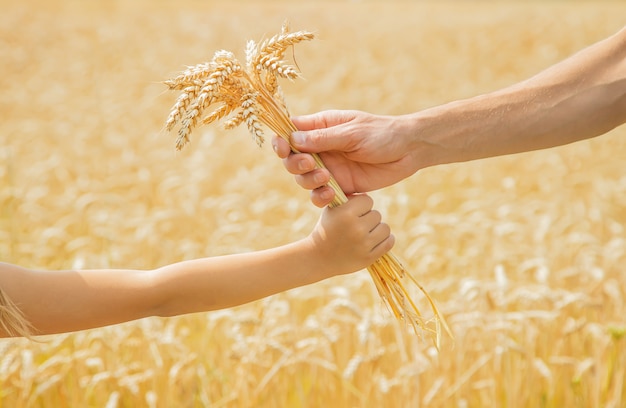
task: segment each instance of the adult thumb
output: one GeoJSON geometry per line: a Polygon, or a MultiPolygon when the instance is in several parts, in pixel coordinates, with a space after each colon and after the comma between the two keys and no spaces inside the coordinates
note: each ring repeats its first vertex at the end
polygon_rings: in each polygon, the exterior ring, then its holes
{"type": "Polygon", "coordinates": [[[347,137],[341,133],[341,126],[336,123],[332,123],[325,117],[319,114],[314,115],[300,116],[292,118],[293,122],[299,130],[291,134],[291,141],[293,146],[301,152],[316,153],[333,150],[337,151],[341,151],[345,150],[347,137]]]}

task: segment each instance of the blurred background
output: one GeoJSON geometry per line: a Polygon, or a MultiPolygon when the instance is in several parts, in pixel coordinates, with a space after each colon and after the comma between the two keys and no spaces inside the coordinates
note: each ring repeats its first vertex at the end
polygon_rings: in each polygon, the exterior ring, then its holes
{"type": "MultiPolygon", "coordinates": [[[[244,128],[225,132],[219,125],[199,128],[182,152],[175,152],[174,137],[162,128],[176,96],[161,83],[188,66],[210,60],[216,50],[227,49],[243,60],[246,40],[272,37],[288,19],[293,30],[313,30],[317,39],[296,46],[293,55],[305,78],[282,86],[292,115],[328,109],[358,109],[381,114],[401,114],[495,90],[526,78],[622,28],[626,22],[625,2],[532,1],[323,1],[45,1],[15,2],[3,0],[0,26],[0,260],[32,268],[153,268],[182,260],[262,249],[298,240],[310,233],[319,213],[267,145],[259,149],[244,128]]],[[[437,352],[428,337],[420,338],[403,328],[384,308],[366,271],[332,279],[232,309],[168,319],[152,318],[97,330],[47,337],[38,343],[20,339],[0,340],[0,407],[129,406],[166,407],[483,407],[618,407],[626,405],[625,375],[626,215],[626,130],[623,126],[599,138],[549,150],[426,169],[396,185],[371,194],[397,238],[394,252],[435,300],[454,333],[437,352]]],[[[429,310],[417,292],[418,305],[429,310]]]]}

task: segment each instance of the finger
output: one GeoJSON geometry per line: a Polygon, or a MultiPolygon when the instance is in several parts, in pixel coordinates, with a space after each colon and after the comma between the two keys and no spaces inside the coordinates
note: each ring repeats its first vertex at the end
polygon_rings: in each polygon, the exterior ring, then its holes
{"type": "Polygon", "coordinates": [[[279,158],[286,158],[290,155],[291,151],[289,144],[281,137],[274,135],[272,139],[272,145],[273,149],[279,158]]]}
{"type": "Polygon", "coordinates": [[[378,211],[374,210],[370,210],[369,212],[361,216],[362,220],[365,222],[367,227],[368,227],[368,231],[372,232],[381,222],[382,221],[382,217],[380,213],[378,211]]]}
{"type": "Polygon", "coordinates": [[[283,158],[283,164],[287,171],[292,174],[296,175],[305,174],[312,171],[316,169],[316,164],[314,159],[311,155],[307,154],[298,153],[294,153],[283,158]]]}
{"type": "Polygon", "coordinates": [[[324,208],[332,202],[335,195],[334,191],[331,187],[327,186],[323,186],[311,191],[311,200],[314,205],[320,208],[324,208]]]}
{"type": "Polygon", "coordinates": [[[369,233],[373,243],[377,245],[391,235],[391,230],[388,224],[381,222],[376,225],[374,229],[369,233]]]}
{"type": "Polygon", "coordinates": [[[379,258],[390,251],[395,244],[395,235],[390,234],[377,244],[373,248],[371,252],[377,258],[379,258]]]}
{"type": "Polygon", "coordinates": [[[316,113],[312,115],[308,115],[292,118],[292,120],[299,130],[291,135],[291,142],[298,151],[313,152],[318,152],[334,150],[343,151],[347,150],[348,145],[350,138],[341,132],[341,128],[337,129],[340,125],[354,120],[357,113],[356,111],[346,111],[333,110],[316,113]]]}
{"type": "Polygon", "coordinates": [[[330,173],[325,169],[316,169],[304,174],[296,174],[295,179],[298,185],[305,189],[312,190],[322,187],[327,184],[330,180],[330,173]]]}
{"type": "Polygon", "coordinates": [[[316,129],[308,131],[296,131],[291,134],[291,141],[294,148],[301,152],[314,153],[318,153],[328,151],[348,151],[349,138],[342,134],[339,127],[335,127],[329,128],[316,129]]]}
{"type": "Polygon", "coordinates": [[[325,110],[313,114],[297,116],[290,118],[298,130],[304,131],[331,127],[354,120],[361,112],[354,110],[325,110]]]}
{"type": "Polygon", "coordinates": [[[372,210],[373,204],[373,199],[365,194],[355,194],[347,197],[349,201],[348,202],[354,209],[355,213],[359,216],[363,216],[372,210]]]}

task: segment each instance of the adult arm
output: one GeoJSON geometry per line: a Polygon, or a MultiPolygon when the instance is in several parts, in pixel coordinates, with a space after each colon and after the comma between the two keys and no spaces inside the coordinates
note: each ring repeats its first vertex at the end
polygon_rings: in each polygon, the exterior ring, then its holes
{"type": "MultiPolygon", "coordinates": [[[[301,152],[317,152],[346,193],[372,191],[395,183],[426,167],[548,148],[598,136],[626,122],[626,27],[617,33],[586,48],[526,80],[500,90],[471,98],[452,102],[407,115],[393,116],[375,115],[358,111],[329,111],[293,118],[294,122],[300,130],[292,135],[292,143],[301,152]]],[[[329,180],[328,170],[315,169],[312,157],[306,154],[289,154],[288,144],[275,136],[273,143],[287,170],[296,176],[296,180],[303,188],[312,190],[312,201],[320,207],[329,203],[333,195],[332,190],[325,185],[329,180]]]]}

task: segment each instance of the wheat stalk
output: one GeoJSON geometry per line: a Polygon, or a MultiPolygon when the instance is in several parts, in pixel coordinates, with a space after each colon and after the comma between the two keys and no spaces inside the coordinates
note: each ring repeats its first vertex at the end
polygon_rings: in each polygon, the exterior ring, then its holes
{"type": "MultiPolygon", "coordinates": [[[[201,119],[201,124],[208,124],[226,118],[225,128],[230,129],[245,123],[254,139],[260,146],[264,142],[262,123],[289,143],[293,152],[298,152],[291,144],[289,135],[297,129],[290,119],[278,82],[278,78],[294,80],[300,77],[298,69],[283,59],[286,49],[300,42],[313,39],[314,35],[306,31],[289,32],[288,25],[284,24],[280,33],[260,43],[249,41],[246,47],[246,62],[245,70],[232,53],[225,51],[217,51],[212,60],[186,69],[179,76],[163,82],[172,90],[181,92],[166,121],[166,128],[169,132],[179,125],[176,147],[180,151],[189,141],[189,135],[201,119]],[[205,116],[201,117],[212,104],[218,106],[205,116]]],[[[425,290],[405,269],[390,251],[367,268],[381,297],[395,317],[409,324],[417,334],[421,329],[434,334],[439,348],[442,325],[449,335],[448,327],[432,299],[425,290]],[[404,277],[408,277],[426,297],[433,311],[435,328],[430,327],[402,283],[404,277]]],[[[348,201],[346,196],[332,175],[329,184],[336,194],[330,206],[340,206],[348,201]]],[[[319,168],[326,168],[318,154],[312,154],[319,168]]]]}
{"type": "Polygon", "coordinates": [[[33,327],[15,303],[7,296],[5,292],[0,289],[0,326],[4,332],[11,336],[21,336],[32,339],[33,327]]]}

